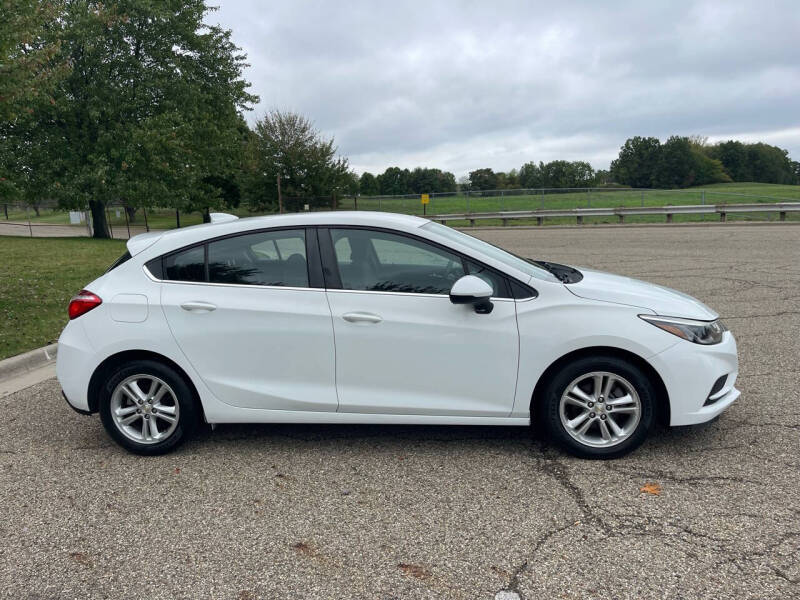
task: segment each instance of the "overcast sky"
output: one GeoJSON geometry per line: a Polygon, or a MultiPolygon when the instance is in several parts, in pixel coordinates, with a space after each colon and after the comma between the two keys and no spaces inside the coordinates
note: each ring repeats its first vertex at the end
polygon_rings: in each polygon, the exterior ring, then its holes
{"type": "Polygon", "coordinates": [[[325,136],[334,137],[340,151],[357,171],[381,172],[388,166],[433,166],[452,171],[459,177],[480,166],[507,171],[531,160],[588,160],[596,168],[607,168],[622,143],[630,136],[706,135],[711,139],[762,140],[787,149],[795,160],[800,160],[800,0],[743,2],[733,0],[700,2],[613,2],[394,1],[216,0],[221,8],[206,19],[232,29],[234,41],[246,52],[251,66],[244,74],[261,100],[247,119],[252,121],[271,108],[294,110],[308,116],[325,136]]]}

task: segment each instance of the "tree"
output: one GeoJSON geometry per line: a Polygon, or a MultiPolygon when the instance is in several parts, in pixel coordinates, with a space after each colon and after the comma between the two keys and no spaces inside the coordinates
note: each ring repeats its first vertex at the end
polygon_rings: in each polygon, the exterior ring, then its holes
{"type": "Polygon", "coordinates": [[[438,193],[455,191],[455,178],[452,173],[440,171],[440,169],[418,167],[409,173],[408,182],[408,187],[402,193],[412,193],[416,194],[429,193],[438,193]]]}
{"type": "Polygon", "coordinates": [[[42,197],[28,192],[27,179],[37,175],[30,166],[26,167],[22,157],[32,146],[33,140],[12,135],[38,118],[40,107],[52,101],[52,92],[57,82],[69,69],[64,59],[56,59],[60,42],[47,32],[54,27],[53,23],[59,6],[55,1],[9,0],[0,0],[0,108],[0,200],[7,202],[23,199],[31,205],[38,215],[42,197]]]}
{"type": "Polygon", "coordinates": [[[658,164],[652,179],[656,187],[665,188],[680,188],[711,183],[730,181],[730,177],[725,173],[722,164],[719,160],[709,158],[705,153],[702,146],[687,137],[677,136],[672,136],[662,145],[658,164]]]}
{"type": "Polygon", "coordinates": [[[247,93],[248,84],[241,79],[244,57],[230,39],[230,31],[203,23],[209,10],[202,0],[112,0],[105,2],[90,0],[66,0],[50,32],[50,42],[59,44],[56,59],[68,61],[72,69],[55,85],[51,103],[45,104],[36,120],[11,127],[10,136],[32,141],[23,148],[23,169],[40,164],[37,176],[46,184],[42,192],[56,198],[66,207],[91,207],[95,237],[109,237],[104,210],[108,202],[120,200],[130,207],[152,202],[184,209],[208,208],[222,203],[223,190],[214,183],[240,168],[242,145],[241,113],[257,98],[247,93]]]}
{"type": "Polygon", "coordinates": [[[520,185],[524,188],[536,188],[543,187],[541,168],[533,161],[523,164],[519,171],[519,175],[520,185]]]}
{"type": "Polygon", "coordinates": [[[493,190],[497,189],[497,176],[491,168],[484,168],[469,172],[470,190],[493,190]]]}
{"type": "Polygon", "coordinates": [[[389,167],[382,174],[377,177],[380,193],[383,195],[400,195],[409,193],[410,185],[410,171],[407,169],[401,169],[398,167],[389,167]]]}
{"type": "Polygon", "coordinates": [[[618,158],[612,161],[610,169],[613,179],[622,184],[637,188],[643,188],[652,187],[654,174],[660,158],[661,145],[658,138],[636,136],[627,140],[620,150],[618,158]]]}
{"type": "Polygon", "coordinates": [[[51,92],[57,81],[67,70],[67,65],[63,58],[58,59],[59,41],[47,32],[57,27],[54,23],[60,8],[60,2],[43,0],[0,0],[0,51],[0,123],[34,114],[40,105],[52,100],[51,92]]]}
{"type": "Polygon", "coordinates": [[[752,176],[752,181],[767,183],[788,184],[794,181],[791,161],[786,150],[763,143],[756,143],[747,145],[748,160],[752,176]]]}
{"type": "Polygon", "coordinates": [[[374,196],[380,193],[377,179],[371,172],[365,172],[360,176],[359,185],[361,195],[370,196],[374,196]]]}
{"type": "Polygon", "coordinates": [[[457,191],[457,185],[455,176],[452,172],[444,171],[439,171],[437,175],[437,186],[436,193],[442,193],[453,192],[457,191]]]}
{"type": "Polygon", "coordinates": [[[593,185],[596,177],[595,172],[590,163],[583,161],[574,161],[570,163],[570,168],[571,178],[570,187],[589,187],[593,185]]]}
{"type": "Polygon", "coordinates": [[[357,185],[346,158],[337,156],[337,150],[333,139],[325,139],[314,127],[309,119],[295,112],[268,111],[256,124],[251,142],[252,163],[254,170],[251,191],[255,188],[256,192],[251,194],[250,204],[253,209],[275,209],[278,200],[277,179],[280,175],[284,207],[290,211],[301,210],[304,203],[313,206],[327,206],[331,200],[344,194],[350,194],[357,185]]]}
{"type": "Polygon", "coordinates": [[[747,145],[735,140],[729,140],[708,147],[706,151],[709,156],[720,161],[727,174],[735,181],[752,181],[753,177],[748,155],[747,145]]]}
{"type": "Polygon", "coordinates": [[[611,175],[609,171],[600,169],[595,172],[595,175],[593,185],[598,186],[604,186],[612,183],[611,175]]]}

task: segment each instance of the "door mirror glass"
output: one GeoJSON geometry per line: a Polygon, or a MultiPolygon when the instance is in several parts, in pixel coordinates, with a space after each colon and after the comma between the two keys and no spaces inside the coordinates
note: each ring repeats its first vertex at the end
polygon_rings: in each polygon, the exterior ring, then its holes
{"type": "Polygon", "coordinates": [[[485,280],[473,275],[465,275],[456,281],[450,291],[450,299],[453,304],[473,304],[476,312],[482,314],[487,314],[492,311],[493,306],[490,300],[493,291],[491,286],[485,280]]]}

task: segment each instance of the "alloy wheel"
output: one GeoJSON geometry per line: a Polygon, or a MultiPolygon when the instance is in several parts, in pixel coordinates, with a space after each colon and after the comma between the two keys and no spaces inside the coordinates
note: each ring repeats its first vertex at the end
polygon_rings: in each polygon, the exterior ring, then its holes
{"type": "Polygon", "coordinates": [[[642,405],[638,394],[633,386],[624,378],[617,374],[603,371],[595,371],[579,376],[568,385],[562,395],[559,404],[559,413],[561,422],[566,432],[574,439],[583,445],[598,448],[604,448],[616,446],[630,437],[640,422],[642,414],[642,405]]]}
{"type": "Polygon", "coordinates": [[[180,414],[179,404],[174,391],[166,382],[156,376],[145,374],[138,374],[126,378],[117,385],[111,396],[110,411],[113,422],[123,435],[140,444],[156,444],[168,438],[174,431],[178,425],[180,414]]]}

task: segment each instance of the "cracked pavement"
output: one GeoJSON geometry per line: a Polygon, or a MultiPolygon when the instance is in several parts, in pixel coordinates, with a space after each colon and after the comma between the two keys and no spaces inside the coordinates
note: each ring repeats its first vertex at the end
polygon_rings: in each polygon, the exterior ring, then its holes
{"type": "Polygon", "coordinates": [[[127,454],[108,440],[97,418],[78,415],[66,406],[53,379],[0,400],[0,447],[0,596],[19,598],[309,598],[491,598],[504,589],[525,598],[779,598],[800,596],[800,385],[800,225],[729,225],[476,230],[474,234],[523,255],[602,269],[677,288],[713,306],[736,335],[740,353],[739,400],[716,422],[696,427],[657,430],[635,454],[609,463],[570,458],[522,428],[342,426],[221,426],[165,457],[143,458],[127,454]],[[647,484],[660,484],[658,496],[639,491],[647,484]]]}

